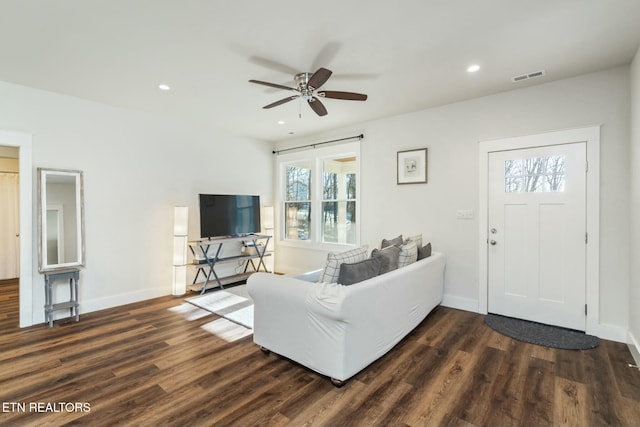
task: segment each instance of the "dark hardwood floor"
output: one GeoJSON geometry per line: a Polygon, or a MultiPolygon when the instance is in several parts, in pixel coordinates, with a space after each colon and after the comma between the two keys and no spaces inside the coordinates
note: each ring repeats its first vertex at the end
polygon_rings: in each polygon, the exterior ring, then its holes
{"type": "Polygon", "coordinates": [[[412,426],[435,425],[479,426],[640,425],[640,371],[627,366],[634,361],[625,345],[604,340],[597,349],[582,351],[556,350],[518,342],[490,330],[480,315],[439,306],[420,326],[388,354],[351,379],[343,388],[335,388],[329,380],[274,354],[264,355],[249,336],[229,343],[208,331],[217,317],[170,296],[82,315],[79,323],[59,319],[51,329],[44,325],[18,329],[17,281],[0,281],[0,425],[154,426],[158,425],[275,426],[412,426]]]}

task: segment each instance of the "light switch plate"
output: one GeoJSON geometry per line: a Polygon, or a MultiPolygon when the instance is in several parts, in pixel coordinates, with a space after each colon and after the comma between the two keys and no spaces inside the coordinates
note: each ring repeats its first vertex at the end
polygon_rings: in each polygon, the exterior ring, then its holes
{"type": "Polygon", "coordinates": [[[456,219],[465,220],[470,220],[474,218],[474,211],[472,210],[462,210],[462,209],[456,211],[456,219]]]}

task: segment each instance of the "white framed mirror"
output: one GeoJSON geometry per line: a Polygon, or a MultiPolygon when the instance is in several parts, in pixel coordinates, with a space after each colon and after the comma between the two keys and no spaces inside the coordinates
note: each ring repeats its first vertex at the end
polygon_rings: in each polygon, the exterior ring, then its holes
{"type": "Polygon", "coordinates": [[[83,266],[85,262],[84,223],[83,178],[82,171],[38,168],[38,181],[39,271],[42,272],[71,267],[83,266]]]}

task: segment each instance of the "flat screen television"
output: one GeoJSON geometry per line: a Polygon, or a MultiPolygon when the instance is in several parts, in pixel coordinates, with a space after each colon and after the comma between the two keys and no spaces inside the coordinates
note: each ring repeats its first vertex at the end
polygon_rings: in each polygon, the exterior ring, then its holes
{"type": "Polygon", "coordinates": [[[260,196],[250,195],[205,194],[200,194],[199,197],[201,238],[207,238],[225,236],[236,236],[257,233],[261,232],[260,211],[260,196]]]}

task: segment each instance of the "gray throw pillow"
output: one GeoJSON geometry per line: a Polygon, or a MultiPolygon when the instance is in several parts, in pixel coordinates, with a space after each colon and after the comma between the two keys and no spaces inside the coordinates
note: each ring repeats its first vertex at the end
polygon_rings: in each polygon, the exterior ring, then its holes
{"type": "Polygon", "coordinates": [[[344,285],[350,285],[369,279],[378,275],[382,261],[382,257],[377,257],[375,258],[370,258],[366,260],[354,263],[342,263],[340,266],[340,271],[338,279],[338,283],[344,285]]]}
{"type": "Polygon", "coordinates": [[[428,243],[428,244],[422,247],[418,247],[418,255],[417,259],[419,260],[430,257],[432,253],[432,247],[431,243],[428,243]]]}
{"type": "Polygon", "coordinates": [[[385,239],[382,239],[381,245],[381,249],[392,245],[395,245],[399,247],[403,244],[403,239],[402,234],[394,238],[389,240],[385,239]]]}
{"type": "Polygon", "coordinates": [[[399,262],[400,248],[394,245],[393,245],[380,249],[374,248],[371,254],[371,258],[381,257],[382,261],[379,274],[382,274],[394,270],[398,268],[399,262]]]}

